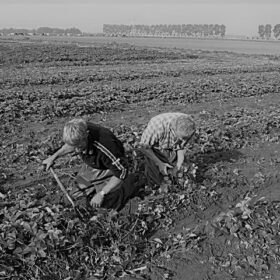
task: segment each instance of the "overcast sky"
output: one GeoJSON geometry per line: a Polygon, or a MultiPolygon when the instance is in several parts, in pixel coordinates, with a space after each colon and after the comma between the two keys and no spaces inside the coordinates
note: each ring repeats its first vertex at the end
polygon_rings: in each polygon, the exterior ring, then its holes
{"type": "Polygon", "coordinates": [[[237,35],[244,35],[253,36],[257,34],[259,24],[268,24],[274,25],[280,23],[280,0],[0,0],[0,29],[5,28],[24,28],[31,29],[43,26],[64,28],[75,27],[80,29],[84,32],[102,32],[102,28],[103,24],[144,24],[148,25],[157,24],[224,24],[226,27],[226,34],[237,35]]]}

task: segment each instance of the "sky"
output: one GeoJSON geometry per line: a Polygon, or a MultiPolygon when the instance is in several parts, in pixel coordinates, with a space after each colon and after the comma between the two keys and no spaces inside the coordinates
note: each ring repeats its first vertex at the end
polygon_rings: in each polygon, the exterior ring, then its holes
{"type": "Polygon", "coordinates": [[[259,24],[271,24],[272,27],[280,22],[280,0],[0,0],[0,29],[7,28],[21,28],[32,29],[44,26],[51,27],[67,28],[74,27],[78,28],[83,32],[89,32],[93,33],[102,32],[103,24],[125,24],[129,25],[138,24],[152,25],[153,24],[224,24],[226,27],[226,35],[237,35],[256,36],[259,24]]]}

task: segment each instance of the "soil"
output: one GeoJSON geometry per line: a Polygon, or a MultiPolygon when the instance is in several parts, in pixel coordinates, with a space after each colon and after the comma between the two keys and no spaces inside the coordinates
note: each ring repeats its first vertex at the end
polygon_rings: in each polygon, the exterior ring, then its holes
{"type": "MultiPolygon", "coordinates": [[[[174,216],[170,217],[174,221],[167,231],[163,229],[155,232],[151,239],[157,238],[163,240],[172,236],[184,235],[190,229],[201,236],[199,249],[176,246],[164,252],[161,256],[157,256],[148,266],[149,278],[142,278],[138,275],[131,277],[127,275],[122,279],[144,279],[159,280],[163,279],[184,280],[192,280],[259,279],[280,279],[279,267],[272,264],[265,273],[256,273],[256,269],[245,265],[231,273],[224,269],[219,269],[217,259],[221,260],[220,267],[228,265],[222,262],[228,255],[234,254],[233,245],[234,240],[231,234],[214,234],[214,224],[221,215],[235,210],[237,204],[243,201],[250,194],[249,207],[253,207],[262,200],[271,205],[280,202],[279,182],[280,146],[279,141],[266,141],[262,138],[251,137],[249,145],[243,145],[239,148],[203,153],[195,158],[195,163],[198,167],[196,183],[202,186],[217,179],[220,173],[229,174],[239,182],[230,188],[219,185],[214,189],[220,197],[214,203],[210,203],[201,209],[196,209],[187,213],[180,213],[174,212],[174,216]],[[213,170],[217,170],[215,176],[213,170]]],[[[280,98],[279,91],[275,90],[266,94],[219,99],[213,92],[213,98],[190,102],[183,101],[179,102],[173,101],[159,102],[155,99],[148,102],[140,102],[129,104],[122,104],[122,108],[111,111],[91,113],[83,115],[88,119],[113,129],[120,127],[144,127],[152,116],[164,112],[180,112],[192,114],[199,125],[212,118],[219,119],[223,118],[226,114],[235,110],[244,110],[264,112],[270,108],[277,108],[280,104],[280,98]]],[[[36,149],[36,143],[48,142],[60,137],[63,125],[72,116],[62,116],[42,119],[41,118],[13,119],[9,124],[13,126],[12,133],[6,133],[1,140],[1,153],[9,152],[11,156],[16,154],[20,148],[32,144],[28,157],[32,156],[32,149],[36,149]]],[[[54,150],[51,150],[29,162],[15,156],[11,161],[6,157],[7,165],[1,165],[1,193],[16,192],[25,188],[34,188],[40,197],[39,191],[44,192],[48,186],[56,186],[51,174],[43,170],[40,161],[54,150]]],[[[55,168],[65,185],[71,185],[75,174],[81,163],[77,160],[72,161],[68,156],[66,159],[57,161],[55,168]]],[[[221,60],[223,66],[240,62],[249,67],[251,61],[262,61],[261,65],[266,65],[267,57],[256,57],[238,55],[233,53],[223,59],[222,55],[216,60],[221,60]]],[[[143,80],[138,79],[140,84],[162,82],[160,77],[151,77],[143,80]]],[[[211,63],[211,59],[216,62],[214,54],[208,54],[203,60],[211,63]]],[[[208,80],[213,77],[206,74],[196,78],[208,80]]],[[[102,69],[110,72],[114,67],[107,64],[102,69]]],[[[279,65],[279,60],[274,60],[276,70],[279,65]]],[[[199,61],[198,67],[204,67],[204,62],[199,61]]],[[[182,62],[175,60],[179,69],[182,62]]],[[[5,90],[3,85],[1,97],[5,95],[5,90]]],[[[183,82],[185,75],[176,81],[183,82]]],[[[40,89],[41,85],[35,86],[35,91],[40,89]]],[[[141,67],[148,71],[149,65],[141,67]]],[[[223,79],[218,73],[216,79],[223,79]]],[[[229,76],[235,74],[225,74],[229,76]]]]}

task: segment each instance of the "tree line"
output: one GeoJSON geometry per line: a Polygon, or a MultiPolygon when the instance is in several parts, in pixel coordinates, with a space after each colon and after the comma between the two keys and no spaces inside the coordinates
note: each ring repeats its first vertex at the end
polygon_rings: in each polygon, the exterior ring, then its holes
{"type": "Polygon", "coordinates": [[[165,36],[172,37],[224,37],[226,32],[226,26],[217,24],[192,24],[170,25],[163,24],[155,25],[121,25],[103,24],[103,34],[110,36],[150,36],[161,37],[165,36]]]}
{"type": "Polygon", "coordinates": [[[280,24],[276,24],[272,29],[272,25],[271,24],[267,24],[265,25],[259,25],[258,28],[258,33],[260,37],[260,38],[265,39],[270,39],[272,37],[272,33],[277,40],[280,36],[280,24]]]}
{"type": "Polygon", "coordinates": [[[0,33],[5,35],[14,34],[24,34],[22,35],[32,34],[36,35],[37,34],[59,35],[65,35],[69,34],[74,35],[79,35],[83,33],[79,30],[80,29],[73,27],[64,29],[60,28],[40,27],[36,29],[30,29],[32,30],[20,28],[10,28],[0,29],[0,33]]]}

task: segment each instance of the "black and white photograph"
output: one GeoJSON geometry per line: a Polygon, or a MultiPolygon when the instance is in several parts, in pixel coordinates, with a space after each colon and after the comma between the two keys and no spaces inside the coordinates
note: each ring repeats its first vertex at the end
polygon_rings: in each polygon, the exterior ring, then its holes
{"type": "Polygon", "coordinates": [[[280,280],[280,0],[13,0],[0,0],[0,280],[280,280]]]}

